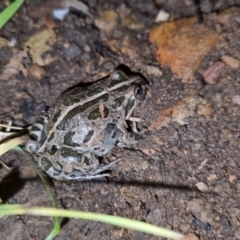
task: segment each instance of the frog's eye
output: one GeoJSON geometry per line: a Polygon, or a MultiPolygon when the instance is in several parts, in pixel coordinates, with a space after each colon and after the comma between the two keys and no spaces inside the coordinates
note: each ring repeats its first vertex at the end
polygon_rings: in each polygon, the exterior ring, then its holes
{"type": "Polygon", "coordinates": [[[142,88],[138,86],[134,89],[134,95],[136,99],[139,99],[141,97],[142,93],[142,88]]]}
{"type": "Polygon", "coordinates": [[[127,78],[124,74],[124,73],[120,71],[117,71],[113,73],[113,80],[119,81],[123,81],[127,80],[127,78]]]}

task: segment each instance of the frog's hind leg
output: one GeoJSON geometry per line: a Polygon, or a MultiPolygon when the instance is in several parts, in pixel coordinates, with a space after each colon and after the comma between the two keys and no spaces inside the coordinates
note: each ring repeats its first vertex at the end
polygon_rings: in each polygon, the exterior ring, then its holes
{"type": "MultiPolygon", "coordinates": [[[[101,173],[109,169],[119,161],[122,159],[115,160],[107,164],[100,164],[98,159],[93,153],[89,152],[81,153],[82,152],[77,152],[71,149],[67,149],[63,148],[63,149],[57,151],[54,157],[58,160],[49,162],[47,165],[40,162],[41,167],[48,166],[44,169],[49,175],[58,180],[67,181],[78,181],[89,180],[109,176],[109,173],[101,173]],[[68,157],[64,157],[65,154],[68,157]]],[[[46,162],[46,158],[41,159],[46,162]]],[[[50,160],[51,155],[47,156],[50,160]]]]}
{"type": "Polygon", "coordinates": [[[43,112],[40,117],[38,117],[37,121],[32,125],[28,128],[28,131],[29,139],[25,146],[26,151],[30,152],[31,153],[35,152],[39,149],[41,141],[42,143],[46,137],[47,128],[46,130],[46,128],[48,120],[48,114],[45,112],[43,112]]]}
{"type": "Polygon", "coordinates": [[[112,162],[106,165],[100,166],[96,169],[88,172],[81,175],[72,173],[73,174],[63,177],[69,180],[75,181],[79,181],[90,180],[105,177],[107,177],[111,174],[105,173],[101,173],[109,169],[118,162],[123,159],[119,159],[117,160],[112,162]]]}

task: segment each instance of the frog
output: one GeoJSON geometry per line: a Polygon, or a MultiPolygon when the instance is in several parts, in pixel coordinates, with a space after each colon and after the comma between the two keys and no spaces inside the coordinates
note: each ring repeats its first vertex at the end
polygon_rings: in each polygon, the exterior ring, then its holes
{"type": "Polygon", "coordinates": [[[51,177],[57,180],[64,181],[81,181],[108,176],[110,175],[105,172],[122,159],[118,159],[107,164],[103,164],[101,159],[109,154],[114,146],[125,148],[131,148],[140,141],[141,133],[137,126],[137,118],[133,116],[134,110],[141,105],[147,93],[148,83],[144,77],[138,74],[127,74],[121,70],[117,69],[104,78],[87,86],[77,86],[60,95],[56,102],[48,111],[44,111],[36,121],[29,129],[29,139],[25,146],[26,151],[30,152],[34,157],[39,167],[51,177]]]}

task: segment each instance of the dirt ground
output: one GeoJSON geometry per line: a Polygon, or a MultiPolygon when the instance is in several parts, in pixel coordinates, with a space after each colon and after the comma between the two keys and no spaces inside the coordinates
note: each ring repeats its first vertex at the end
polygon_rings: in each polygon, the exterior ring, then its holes
{"type": "MultiPolygon", "coordinates": [[[[112,158],[124,158],[112,169],[110,177],[92,181],[78,182],[60,182],[49,179],[60,208],[72,209],[116,215],[139,220],[186,234],[192,232],[201,239],[240,239],[239,179],[240,137],[240,80],[239,69],[226,65],[221,70],[213,84],[205,83],[202,74],[210,66],[224,55],[229,55],[235,59],[240,59],[240,23],[239,18],[231,25],[221,25],[215,20],[218,14],[231,6],[239,5],[240,1],[202,1],[200,8],[205,17],[208,27],[219,32],[220,37],[218,43],[204,58],[191,83],[184,82],[165,65],[161,65],[156,59],[156,45],[149,42],[149,32],[155,25],[154,20],[160,8],[169,13],[172,21],[196,15],[196,6],[190,1],[135,1],[92,0],[88,2],[93,19],[82,12],[73,9],[63,20],[52,20],[49,14],[53,8],[57,6],[57,1],[52,1],[52,7],[49,2],[27,0],[16,16],[0,31],[0,36],[10,40],[14,38],[17,42],[15,48],[5,46],[0,48],[0,75],[12,57],[24,49],[24,43],[33,35],[54,24],[55,40],[51,49],[47,49],[42,58],[48,59],[40,70],[46,70],[39,79],[28,71],[32,64],[32,59],[25,54],[21,59],[22,69],[16,74],[11,75],[8,80],[0,78],[0,119],[13,118],[13,125],[29,126],[46,106],[51,106],[59,95],[67,89],[79,83],[92,82],[111,72],[120,65],[128,66],[132,71],[142,73],[149,81],[149,95],[134,114],[144,120],[139,127],[149,127],[167,109],[171,109],[194,93],[193,99],[207,102],[211,112],[208,117],[197,114],[188,115],[182,124],[177,121],[171,121],[162,127],[150,128],[134,149],[120,149],[116,147],[111,153],[112,158]],[[101,29],[96,23],[96,19],[104,10],[116,10],[134,14],[136,21],[132,20],[133,25],[132,29],[118,21],[108,32],[101,29]]],[[[51,206],[50,199],[44,186],[27,160],[17,152],[9,152],[0,158],[12,171],[0,167],[0,197],[3,203],[20,204],[28,204],[32,206],[51,206]]],[[[159,239],[158,237],[95,222],[80,220],[64,219],[61,233],[55,238],[64,240],[87,239],[159,239]]],[[[13,240],[44,239],[52,229],[52,218],[31,216],[11,216],[0,218],[0,239],[13,240]]],[[[0,9],[5,8],[2,1],[0,9]]]]}

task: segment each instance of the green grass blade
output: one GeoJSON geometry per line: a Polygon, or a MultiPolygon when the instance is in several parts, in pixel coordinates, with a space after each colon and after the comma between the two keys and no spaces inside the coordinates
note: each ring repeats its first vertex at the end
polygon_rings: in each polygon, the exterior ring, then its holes
{"type": "Polygon", "coordinates": [[[7,23],[10,18],[11,20],[11,18],[17,11],[21,6],[23,4],[24,0],[16,0],[7,7],[0,13],[0,29],[7,23]]]}
{"type": "MultiPolygon", "coordinates": [[[[39,170],[33,159],[31,158],[29,154],[24,151],[21,147],[17,146],[13,149],[19,152],[25,156],[33,167],[35,171],[36,171],[44,185],[47,190],[48,193],[51,199],[52,205],[55,208],[57,208],[57,204],[53,193],[49,185],[39,170]]],[[[57,235],[58,235],[61,229],[61,225],[60,218],[57,216],[55,216],[54,219],[54,226],[51,232],[46,239],[47,240],[51,240],[57,235]]]]}
{"type": "Polygon", "coordinates": [[[14,138],[9,140],[6,142],[0,144],[0,156],[1,156],[8,151],[12,149],[18,145],[23,143],[25,141],[22,138],[18,137],[19,138],[14,138]]]}
{"type": "Polygon", "coordinates": [[[30,208],[26,206],[16,205],[0,205],[0,215],[8,215],[27,214],[45,216],[55,216],[71,218],[77,218],[81,219],[97,221],[114,225],[121,227],[130,229],[155,235],[171,239],[179,240],[184,238],[184,235],[174,232],[170,230],[161,228],[144,222],[134,220],[116,216],[102,214],[94,213],[90,212],[76,211],[61,209],[50,208],[36,207],[32,207],[30,208]]]}

